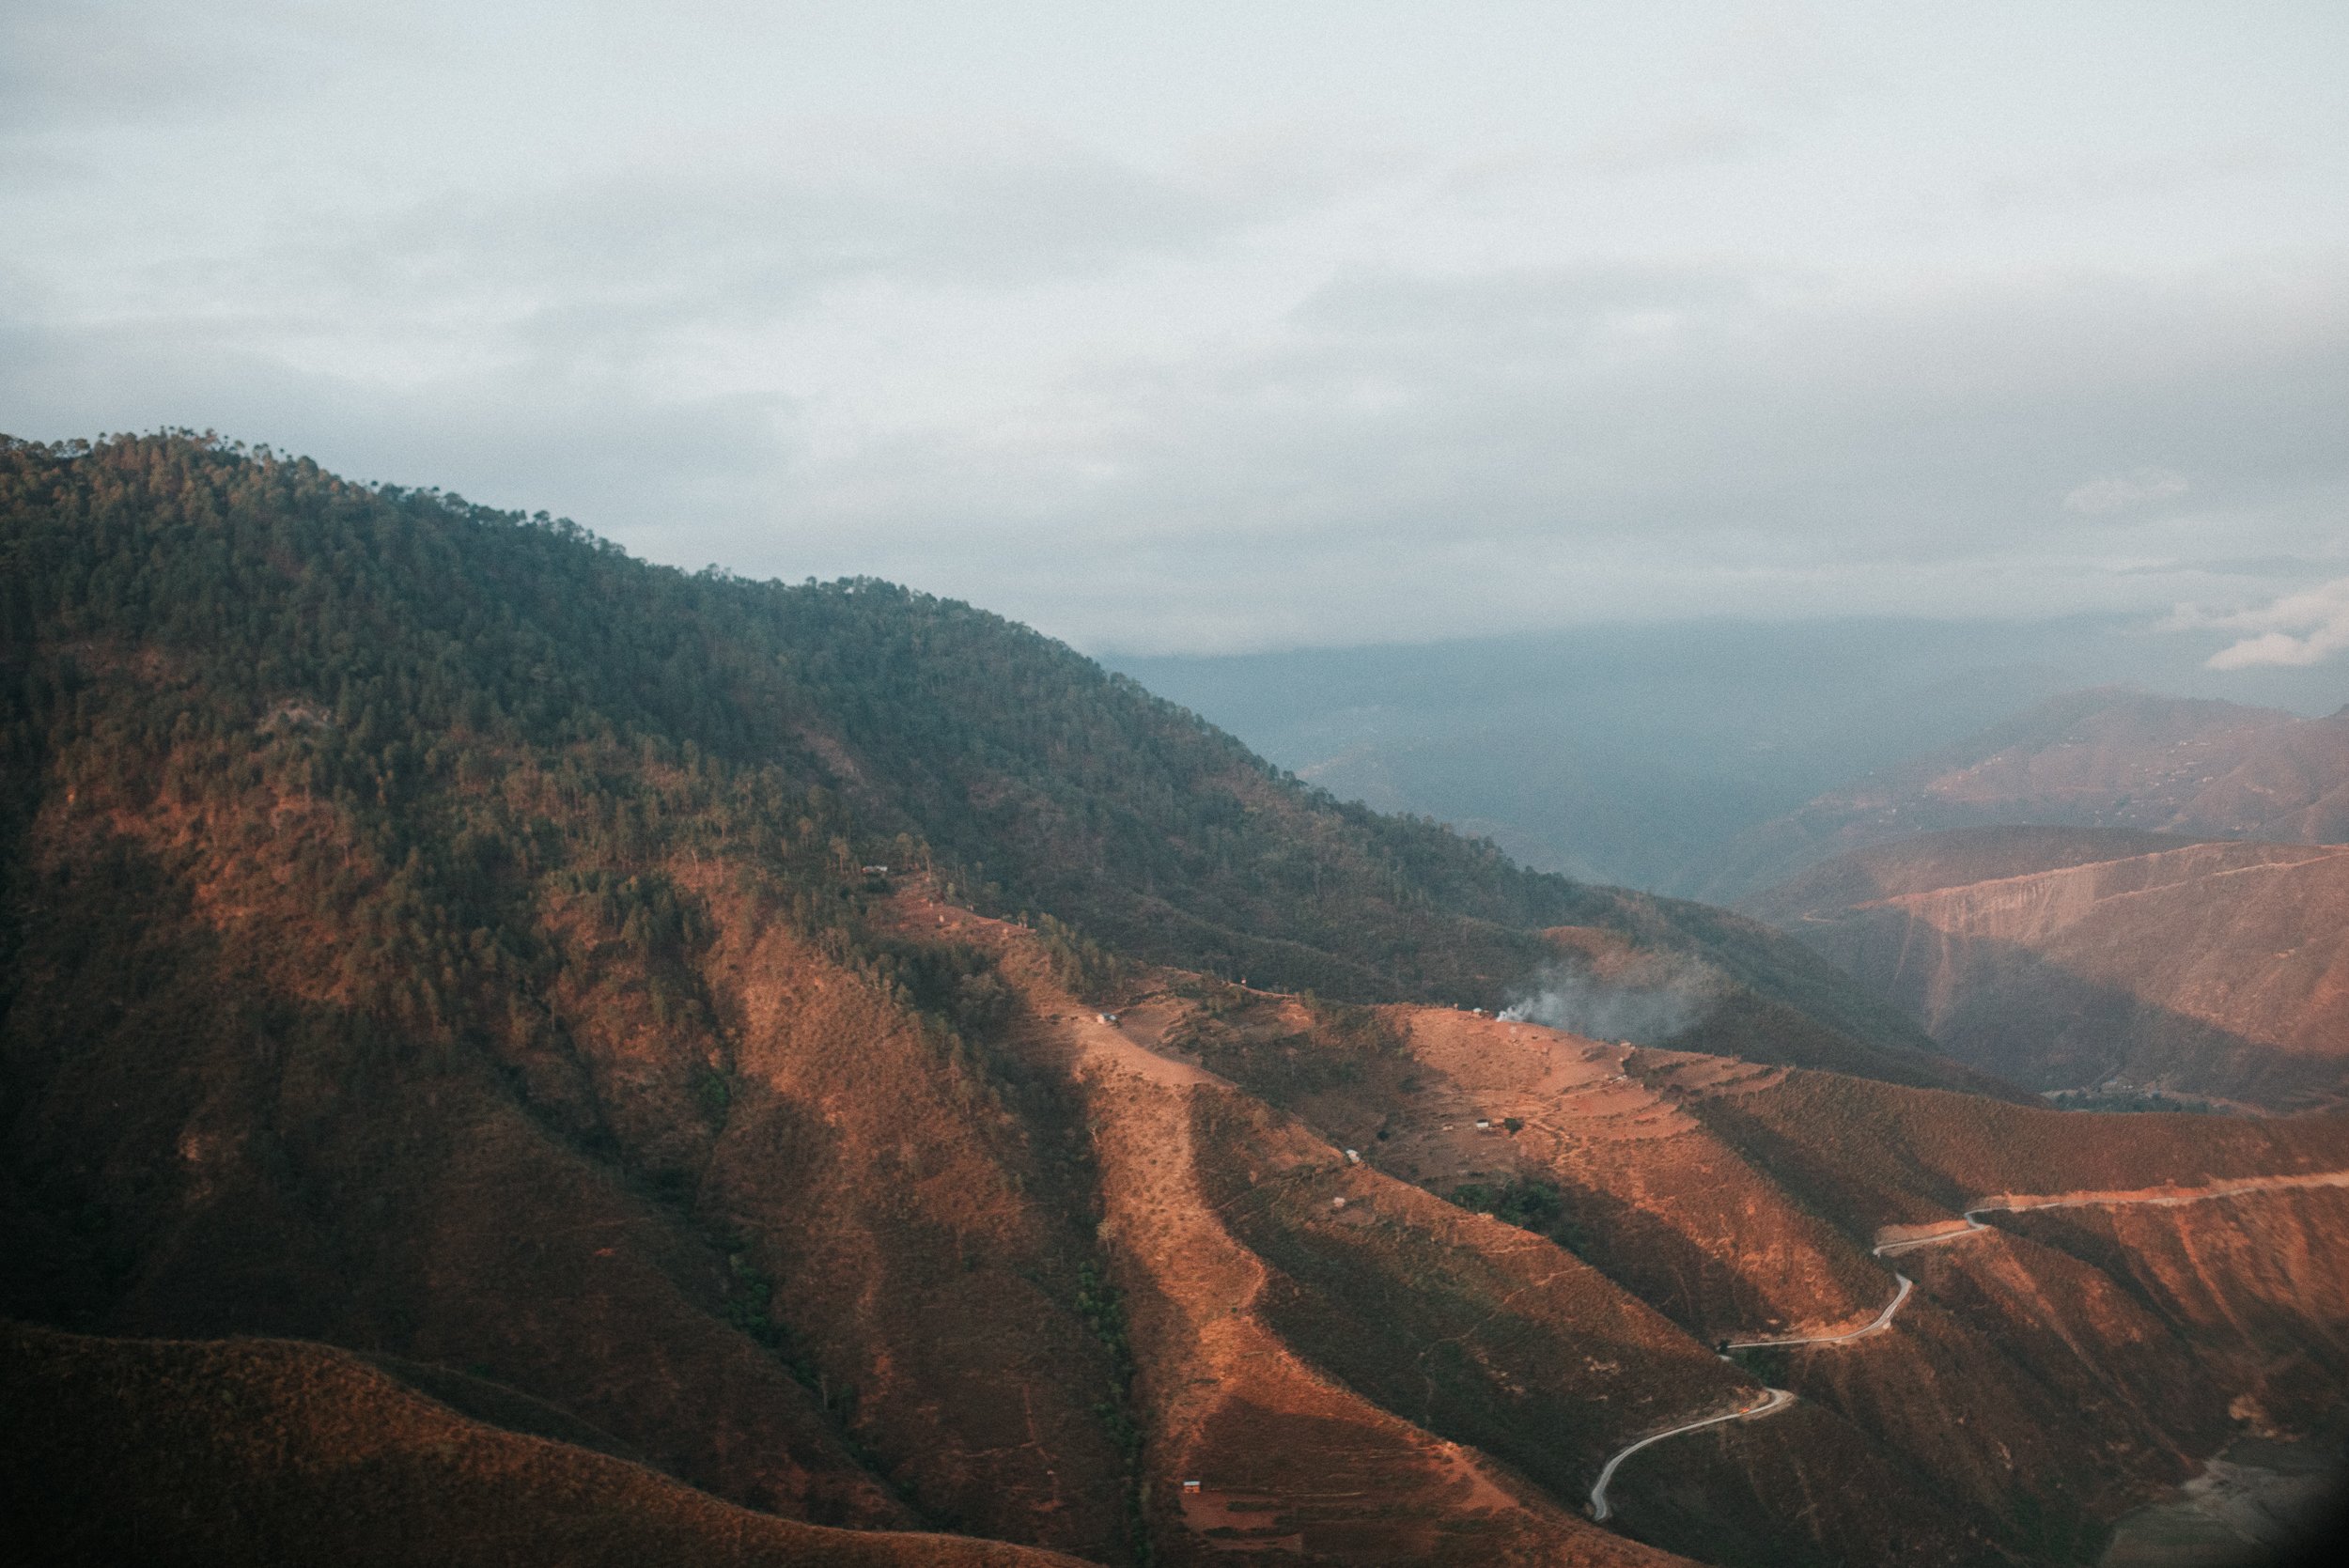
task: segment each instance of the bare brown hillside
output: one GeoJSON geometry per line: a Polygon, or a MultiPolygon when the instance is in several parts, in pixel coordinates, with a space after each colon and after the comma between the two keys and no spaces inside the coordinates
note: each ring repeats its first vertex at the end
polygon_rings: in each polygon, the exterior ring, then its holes
{"type": "MultiPolygon", "coordinates": [[[[1507,1338],[1558,1444],[1548,1486],[1426,1423],[1442,1411],[1330,1372],[1300,1326],[1313,1299],[1226,1209],[1251,1192],[1299,1238],[1319,1235],[1343,1157],[1238,1092],[1143,1049],[1071,992],[1092,960],[1062,938],[908,892],[880,898],[853,868],[841,886],[855,924],[814,923],[788,881],[672,824],[700,849],[599,865],[585,852],[533,899],[546,968],[492,962],[436,996],[364,1000],[405,961],[369,946],[397,878],[316,804],[276,796],[265,815],[86,787],[51,797],[23,837],[8,1017],[9,1312],[119,1336],[278,1335],[341,1345],[503,1387],[683,1483],[785,1517],[867,1528],[948,1528],[1115,1560],[1196,1561],[1265,1528],[1317,1561],[1666,1561],[1579,1517],[1571,1486],[1631,1425],[1745,1383],[1624,1288],[1552,1248],[1400,1184],[1375,1182],[1335,1239],[1379,1213],[1400,1240],[1353,1265],[1382,1283],[1381,1333],[1406,1303],[1443,1336],[1507,1338]],[[1644,1346],[1592,1373],[1589,1336],[1644,1346]]],[[[561,808],[551,780],[521,765],[495,784],[506,800],[561,808]]],[[[1459,1396],[1505,1436],[1511,1417],[1472,1376],[1459,1396]]]]}
{"type": "Polygon", "coordinates": [[[316,973],[284,942],[302,890],[284,862],[151,836],[142,860],[110,825],[85,845],[69,812],[42,831],[48,850],[146,878],[39,907],[11,1020],[22,1233],[55,1267],[10,1272],[13,1307],[122,1333],[289,1332],[483,1377],[717,1496],[805,1519],[959,1529],[1119,1561],[1146,1539],[1155,1561],[1200,1562],[1259,1548],[1325,1562],[1710,1562],[2057,1560],[2249,1417],[2289,1428],[2341,1389],[2349,1294],[2325,1263],[2340,1197],[2248,1195],[2099,1230],[2092,1217],[2030,1218],[1915,1266],[1921,1295],[1890,1334],[1740,1366],[1710,1353],[1719,1338],[1864,1322],[1891,1283],[1867,1248],[1881,1225],[1933,1223],[1983,1192],[2104,1189],[2349,1166],[2341,1124],[2079,1116],[1698,1053],[1643,1050],[1443,1008],[1349,1008],[1168,970],[1128,970],[1106,1004],[1072,991],[1066,947],[1048,931],[972,914],[918,880],[870,905],[861,939],[904,983],[825,951],[737,869],[685,860],[673,876],[707,924],[659,1017],[643,960],[578,926],[578,991],[554,993],[560,1053],[491,1071],[335,1029],[283,998],[316,973]],[[1605,1458],[1649,1431],[1751,1404],[1765,1380],[1801,1396],[1786,1415],[1659,1445],[1617,1478],[1612,1529],[1579,1516],[1605,1458]],[[1552,1205],[1497,1219],[1463,1189],[1532,1190],[1552,1205]],[[2282,1247],[2281,1269],[2214,1267],[2212,1249],[2282,1247]],[[926,1020],[906,982],[951,998],[956,1028],[926,1020]]]}
{"type": "Polygon", "coordinates": [[[2349,850],[2328,846],[2186,842],[2150,835],[2046,829],[1988,829],[1936,834],[1839,857],[1749,905],[1912,1013],[1947,1048],[1978,1066],[2038,1089],[2110,1085],[2293,1109],[2335,1102],[2349,1086],[2349,850]]]}
{"type": "Polygon", "coordinates": [[[2053,699],[1955,746],[1875,773],[1740,835],[1701,895],[1736,903],[1837,855],[1928,832],[1979,826],[2033,824],[2159,832],[2195,839],[2237,838],[2309,843],[2349,842],[2349,708],[2320,720],[2217,701],[2163,697],[2120,689],[2101,689],[2053,699]]]}
{"type": "MultiPolygon", "coordinates": [[[[1883,1226],[1941,1223],[1986,1193],[2087,1190],[2124,1196],[2239,1172],[2329,1172],[2349,1167],[2349,1127],[2329,1119],[2280,1125],[2184,1116],[2102,1118],[1691,1053],[1640,1049],[1449,1010],[1389,1009],[1367,1020],[1279,997],[1176,989],[1126,1014],[1169,1050],[1272,1099],[1379,1172],[1507,1217],[1651,1302],[1696,1341],[1843,1331],[1875,1319],[1894,1292],[1890,1266],[1868,1255],[1883,1226]]],[[[1834,1348],[1768,1352],[1747,1370],[1802,1396],[1786,1413],[1672,1440],[1641,1454],[1614,1481],[1614,1516],[1628,1530],[1703,1560],[1969,1562],[2057,1559],[2092,1548],[2106,1521],[2249,1419],[2314,1421],[2340,1387],[2349,1275],[2310,1251],[2349,1219],[2339,1188],[2285,1187],[2127,1217],[2130,1235],[2167,1238],[2127,1257],[2086,1241],[2049,1246],[2042,1216],[1963,1243],[1965,1257],[1918,1259],[1919,1290],[1890,1331],[1834,1348]],[[2201,1252],[2283,1245],[2281,1268],[2251,1270],[2240,1294],[2201,1252]],[[1996,1259],[2010,1284],[1987,1295],[1968,1281],[1996,1259]]],[[[1293,1320],[1326,1362],[1409,1408],[1409,1363],[1429,1377],[1431,1330],[1388,1334],[1327,1304],[1377,1297],[1379,1281],[1272,1226],[1248,1232],[1263,1254],[1328,1281],[1321,1305],[1293,1320]]],[[[1429,1382],[1427,1420],[1546,1478],[1550,1447],[1429,1382]]],[[[1462,1358],[1517,1405],[1532,1393],[1519,1369],[1470,1340],[1462,1358]]],[[[1681,1420],[1744,1406],[1750,1392],[1686,1398],[1681,1420]]],[[[1297,1205],[1333,1230],[1355,1206],[1340,1209],[1297,1205]]]]}

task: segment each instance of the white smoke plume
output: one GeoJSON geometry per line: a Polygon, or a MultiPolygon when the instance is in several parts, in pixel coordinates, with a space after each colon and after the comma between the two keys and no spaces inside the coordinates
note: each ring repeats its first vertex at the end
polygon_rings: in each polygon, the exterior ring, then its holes
{"type": "Polygon", "coordinates": [[[1598,1039],[1650,1045],[1662,1042],[1702,1022],[1708,1016],[1727,983],[1720,973],[1698,960],[1645,955],[1638,963],[1602,978],[1586,965],[1549,966],[1498,1016],[1504,1021],[1531,1022],[1598,1039]]]}

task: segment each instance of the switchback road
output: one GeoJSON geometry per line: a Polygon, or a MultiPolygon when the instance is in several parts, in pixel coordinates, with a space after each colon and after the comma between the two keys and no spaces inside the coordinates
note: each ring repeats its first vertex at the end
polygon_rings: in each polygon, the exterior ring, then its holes
{"type": "MultiPolygon", "coordinates": [[[[2195,1188],[2173,1187],[2123,1191],[2084,1191],[2047,1195],[2001,1195],[1983,1198],[1963,1212],[1960,1222],[1909,1235],[1889,1226],[1870,1254],[1878,1258],[1964,1238],[1991,1230],[1978,1217],[1994,1212],[2018,1213],[2057,1207],[2154,1205],[2169,1206],[2217,1200],[2240,1194],[2303,1188],[2349,1186],[2349,1172],[2328,1172],[2293,1175],[2230,1179],[2195,1188]]],[[[1589,1513],[1595,1522],[1610,1516],[1605,1492],[1621,1464],[1634,1453],[1657,1442],[1700,1428],[1772,1414],[1793,1403],[1797,1396],[1790,1390],[1765,1387],[1765,1399],[1757,1405],[1668,1429],[1633,1442],[1608,1460],[1591,1493],[1589,1513]]],[[[1725,1350],[1845,1344],[1887,1330],[1914,1290],[1913,1281],[1895,1270],[1896,1290],[1891,1299],[1874,1320],[1859,1328],[1834,1333],[1726,1343],[1725,1350]]]]}
{"type": "Polygon", "coordinates": [[[1589,1508],[1593,1520],[1603,1521],[1610,1514],[1605,1494],[1618,1467],[1632,1454],[1650,1445],[1681,1434],[1727,1421],[1757,1418],[1770,1414],[1793,1403],[1796,1397],[1790,1390],[1766,1388],[1762,1402],[1748,1407],[1703,1419],[1655,1434],[1626,1447],[1608,1461],[1592,1490],[1589,1508]]]}

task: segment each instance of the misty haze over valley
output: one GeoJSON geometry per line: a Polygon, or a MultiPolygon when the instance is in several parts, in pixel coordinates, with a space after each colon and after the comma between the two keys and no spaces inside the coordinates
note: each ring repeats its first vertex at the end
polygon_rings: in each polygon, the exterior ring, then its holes
{"type": "Polygon", "coordinates": [[[1225,727],[1308,782],[1382,810],[1430,815],[1538,868],[1677,894],[1720,896],[1719,855],[1735,836],[1874,770],[1957,743],[2054,696],[2107,685],[2325,716],[2349,703],[2349,675],[2339,665],[2214,671],[2205,662],[2232,640],[2226,632],[2161,629],[2135,617],[2078,617],[2039,622],[1906,620],[1627,624],[1498,640],[1190,658],[1111,657],[1107,662],[1225,727]]]}

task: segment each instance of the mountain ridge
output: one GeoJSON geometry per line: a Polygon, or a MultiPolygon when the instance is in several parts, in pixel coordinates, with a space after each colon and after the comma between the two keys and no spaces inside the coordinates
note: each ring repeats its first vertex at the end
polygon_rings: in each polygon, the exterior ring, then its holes
{"type": "Polygon", "coordinates": [[[1703,889],[1703,895],[1739,904],[1839,854],[1927,832],[1975,827],[2030,825],[2131,830],[2191,838],[2266,839],[2310,843],[2349,841],[2349,706],[2318,719],[2212,699],[2166,697],[2124,687],[2102,687],[2054,697],[1960,741],[1876,772],[1742,834],[1703,889]]]}
{"type": "MultiPolygon", "coordinates": [[[[862,855],[882,862],[921,853],[991,908],[1042,908],[1139,956],[1368,1001],[1411,997],[1494,1006],[1554,955],[1536,932],[1562,924],[1599,924],[1642,942],[1714,951],[1736,982],[1865,1048],[1890,1048],[1905,1071],[1931,1070],[1937,1053],[1913,1027],[1765,926],[1698,907],[1528,872],[1426,820],[1382,817],[1297,784],[1220,731],[1050,640],[979,611],[864,580],[791,587],[646,566],[564,521],[492,512],[429,492],[351,486],[303,460],[256,457],[182,438],[148,438],[75,454],[18,443],[8,449],[7,657],[54,701],[81,678],[75,660],[112,660],[107,636],[139,627],[149,702],[160,711],[201,686],[214,733],[255,724],[343,775],[331,785],[389,808],[477,750],[475,768],[531,745],[651,746],[662,768],[807,796],[826,840],[861,819],[862,855]]],[[[418,868],[485,893],[495,877],[427,864],[418,868]]],[[[20,706],[19,744],[39,729],[20,706]]]]}
{"type": "MultiPolygon", "coordinates": [[[[1203,1564],[1258,1548],[1327,1563],[2057,1562],[2224,1440],[2237,1407],[2299,1430],[2349,1381],[2349,1271],[2324,1247],[2344,1194],[2295,1188],[2128,1218],[2125,1242],[2075,1215],[2035,1215],[1923,1265],[1898,1324],[1831,1362],[1761,1368],[1720,1358],[1718,1341],[1879,1312],[1878,1226],[1937,1223],[1982,1192],[2113,1188],[2349,1168],[2349,1121],[2069,1115],[1963,1067],[1798,945],[1737,914],[1531,876],[1435,829],[1332,806],[1033,632],[869,582],[788,590],[647,568],[572,531],[185,440],[0,453],[0,1314],[123,1342],[268,1336],[372,1356],[482,1409],[602,1438],[719,1504],[870,1533],[938,1529],[1116,1563],[1203,1564]],[[1581,1516],[1595,1474],[1637,1437],[1756,1398],[1766,1375],[1799,1402],[1770,1421],[1658,1444],[1613,1478],[1607,1529],[1581,1516]]],[[[265,1519],[279,1494],[257,1468],[224,1494],[265,1519]]]]}

